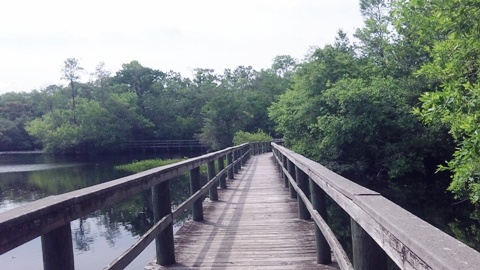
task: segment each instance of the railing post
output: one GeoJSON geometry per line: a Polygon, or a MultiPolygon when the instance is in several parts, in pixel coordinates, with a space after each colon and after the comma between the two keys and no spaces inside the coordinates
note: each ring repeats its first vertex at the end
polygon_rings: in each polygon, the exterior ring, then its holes
{"type": "Polygon", "coordinates": [[[239,170],[243,169],[241,168],[244,167],[245,163],[244,165],[244,158],[243,156],[245,152],[245,150],[243,147],[239,149],[239,157],[240,161],[239,166],[239,170]]]}
{"type": "MultiPolygon", "coordinates": [[[[207,163],[207,172],[209,181],[211,180],[216,176],[215,167],[214,161],[213,160],[207,163]]],[[[212,185],[209,190],[209,197],[211,201],[218,201],[218,196],[217,185],[212,185]]]]}
{"type": "Polygon", "coordinates": [[[227,155],[227,166],[229,166],[230,166],[229,169],[228,168],[227,173],[228,179],[234,179],[234,173],[233,173],[234,171],[233,166],[231,166],[229,165],[232,165],[233,162],[232,152],[229,152],[227,155]]]}
{"type": "MultiPolygon", "coordinates": [[[[283,171],[283,170],[282,168],[282,173],[284,181],[284,187],[287,188],[289,187],[289,181],[286,175],[283,171]]],[[[288,161],[286,156],[282,154],[282,160],[283,168],[287,169],[287,167],[288,161]]]]}
{"type": "Polygon", "coordinates": [[[42,252],[44,269],[47,270],[61,269],[74,270],[74,257],[73,250],[72,237],[70,223],[68,223],[46,234],[41,236],[42,252]]]}
{"type": "MultiPolygon", "coordinates": [[[[196,192],[201,188],[200,177],[200,169],[201,168],[197,167],[190,171],[190,190],[192,195],[196,192]]],[[[203,200],[204,199],[200,198],[198,200],[193,203],[192,210],[192,219],[195,221],[202,221],[203,219],[203,200]]]]}
{"type": "MultiPolygon", "coordinates": [[[[295,181],[296,183],[295,166],[290,160],[287,160],[287,170],[290,175],[295,181]]],[[[290,197],[293,198],[297,198],[297,195],[295,190],[292,184],[289,181],[289,187],[290,197]]]]}
{"type": "Polygon", "coordinates": [[[250,148],[249,144],[248,146],[243,147],[242,154],[243,158],[242,156],[242,166],[245,166],[248,159],[248,151],[250,148]]]}
{"type": "Polygon", "coordinates": [[[233,162],[235,162],[237,163],[235,163],[233,167],[234,169],[234,174],[238,174],[239,170],[239,163],[237,162],[235,161],[237,161],[238,157],[238,149],[234,151],[233,154],[233,162]]]}
{"type": "Polygon", "coordinates": [[[353,265],[355,270],[382,270],[387,269],[387,255],[370,236],[363,229],[352,217],[351,220],[352,241],[353,257],[353,265]]]}
{"type": "MultiPolygon", "coordinates": [[[[223,189],[225,189],[227,188],[227,184],[226,179],[227,175],[225,174],[223,174],[220,178],[219,183],[219,187],[223,189]]],[[[220,157],[219,157],[217,161],[218,165],[219,172],[223,170],[225,167],[224,161],[224,157],[222,156],[220,157]]]]}
{"type": "MultiPolygon", "coordinates": [[[[309,178],[307,174],[297,167],[296,168],[295,170],[296,174],[296,180],[298,184],[299,187],[306,196],[308,199],[309,195],[309,182],[308,180],[309,178]]],[[[311,216],[305,204],[301,198],[299,198],[298,201],[298,208],[299,218],[304,220],[308,220],[312,217],[311,216]]]]}
{"type": "Polygon", "coordinates": [[[244,156],[243,156],[245,152],[244,148],[243,147],[239,149],[239,160],[240,158],[239,166],[239,170],[241,170],[241,169],[244,165],[244,156]]]}
{"type": "Polygon", "coordinates": [[[275,154],[278,159],[277,162],[277,169],[279,173],[283,176],[282,165],[282,159],[283,155],[276,149],[275,150],[275,154]]]}
{"type": "MultiPolygon", "coordinates": [[[[326,194],[313,180],[309,178],[310,185],[310,189],[311,201],[314,208],[318,212],[325,222],[328,222],[328,218],[326,202],[326,194]]],[[[317,257],[317,264],[328,264],[332,262],[331,257],[331,249],[323,234],[315,222],[315,238],[317,257]]]]}
{"type": "MultiPolygon", "coordinates": [[[[157,264],[162,265],[170,265],[175,263],[174,239],[173,228],[173,224],[172,222],[156,237],[156,256],[157,264]]],[[[170,186],[170,180],[169,180],[152,187],[152,196],[153,206],[154,222],[157,222],[163,218],[163,217],[172,213],[171,209],[170,186]]]]}

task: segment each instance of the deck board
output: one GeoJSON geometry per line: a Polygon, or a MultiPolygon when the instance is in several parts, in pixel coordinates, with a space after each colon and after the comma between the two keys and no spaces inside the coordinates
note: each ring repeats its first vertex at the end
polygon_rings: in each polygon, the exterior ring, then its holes
{"type": "Polygon", "coordinates": [[[283,182],[275,167],[272,154],[268,153],[257,156],[253,156],[240,171],[233,180],[228,180],[228,189],[219,190],[219,201],[211,202],[207,199],[204,204],[204,221],[199,222],[187,221],[177,233],[175,237],[176,259],[177,263],[167,267],[158,266],[152,262],[144,269],[268,269],[339,269],[335,262],[329,265],[320,265],[316,264],[313,222],[298,219],[296,200],[290,198],[288,190],[283,187],[283,182]]]}

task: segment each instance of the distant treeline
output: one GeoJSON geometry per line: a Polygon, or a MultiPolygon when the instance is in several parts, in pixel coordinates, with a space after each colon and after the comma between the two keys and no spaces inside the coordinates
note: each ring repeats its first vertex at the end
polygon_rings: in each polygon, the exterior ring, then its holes
{"type": "Polygon", "coordinates": [[[213,149],[218,149],[232,145],[235,132],[242,131],[254,133],[261,130],[271,135],[275,135],[274,122],[268,118],[267,109],[280,94],[284,93],[291,83],[291,77],[296,64],[293,58],[287,55],[275,57],[272,68],[257,71],[250,67],[240,66],[233,70],[226,69],[223,74],[216,74],[212,69],[196,69],[193,79],[185,78],[173,71],[165,72],[142,66],[137,60],[123,65],[113,76],[105,68],[103,63],[99,64],[94,73],[90,74],[90,81],[86,83],[79,82],[86,74],[78,60],[74,58],[66,59],[60,75],[67,82],[66,86],[52,85],[40,90],[18,93],[10,92],[0,96],[0,151],[33,149],[42,148],[48,152],[61,153],[81,153],[114,152],[123,150],[127,142],[136,140],[167,139],[188,139],[197,138],[213,149]]]}

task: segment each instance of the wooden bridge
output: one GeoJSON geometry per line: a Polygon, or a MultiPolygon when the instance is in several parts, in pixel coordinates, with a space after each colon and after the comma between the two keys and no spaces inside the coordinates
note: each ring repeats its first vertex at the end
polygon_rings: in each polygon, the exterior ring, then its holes
{"type": "Polygon", "coordinates": [[[155,261],[146,269],[188,269],[197,268],[246,269],[262,268],[287,269],[338,269],[336,264],[327,265],[320,267],[316,261],[315,239],[313,223],[298,219],[297,210],[297,203],[289,197],[288,189],[285,189],[277,171],[271,154],[263,154],[250,159],[232,181],[228,181],[228,189],[218,190],[219,200],[205,203],[203,219],[185,223],[177,233],[175,239],[175,256],[176,264],[166,267],[157,267],[155,261]]]}
{"type": "Polygon", "coordinates": [[[352,261],[355,269],[387,269],[388,257],[401,269],[478,269],[480,262],[480,254],[406,211],[375,192],[360,186],[328,170],[319,164],[276,144],[254,143],[225,149],[220,151],[61,195],[48,197],[0,214],[0,255],[37,237],[41,237],[44,263],[44,269],[74,269],[74,261],[70,222],[94,211],[113,204],[145,189],[152,189],[155,225],[121,256],[111,263],[105,269],[124,269],[151,241],[156,240],[156,258],[145,269],[353,269],[351,262],[329,227],[325,201],[328,196],[350,216],[350,224],[343,224],[351,229],[353,252],[352,261]],[[190,173],[191,196],[186,201],[172,209],[170,197],[169,182],[183,173],[190,173]],[[173,222],[187,209],[191,210],[191,219],[173,236],[173,222]],[[200,186],[200,167],[203,163],[207,165],[208,183],[200,186]],[[207,192],[209,199],[203,200],[207,192]]]}

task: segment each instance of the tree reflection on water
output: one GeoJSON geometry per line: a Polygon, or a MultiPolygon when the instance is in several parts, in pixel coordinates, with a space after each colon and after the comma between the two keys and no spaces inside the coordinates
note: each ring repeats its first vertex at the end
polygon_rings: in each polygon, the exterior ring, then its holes
{"type": "MultiPolygon", "coordinates": [[[[153,217],[151,191],[146,190],[112,206],[96,211],[71,223],[72,231],[72,239],[75,251],[75,269],[97,269],[102,268],[113,260],[126,250],[143,234],[153,226],[153,217]]],[[[49,170],[0,173],[0,213],[29,202],[53,195],[59,194],[94,185],[128,175],[128,173],[114,170],[114,165],[128,163],[135,159],[139,159],[138,155],[113,157],[113,160],[102,157],[91,160],[81,160],[71,157],[42,158],[43,154],[34,157],[25,156],[27,163],[37,163],[46,164],[53,161],[64,164],[72,163],[76,166],[56,166],[49,170]]],[[[26,265],[42,266],[41,251],[38,237],[29,244],[23,245],[5,254],[0,257],[0,265],[6,269],[25,269],[26,265]]],[[[185,200],[189,195],[189,185],[188,174],[170,181],[172,203],[174,207],[185,200]]],[[[140,256],[138,264],[133,263],[128,269],[143,268],[154,256],[153,247],[140,256]]],[[[13,163],[21,163],[20,157],[16,156],[13,163]]],[[[0,167],[8,162],[3,158],[0,162],[0,167]]],[[[188,213],[182,217],[186,218],[188,213]]]]}

